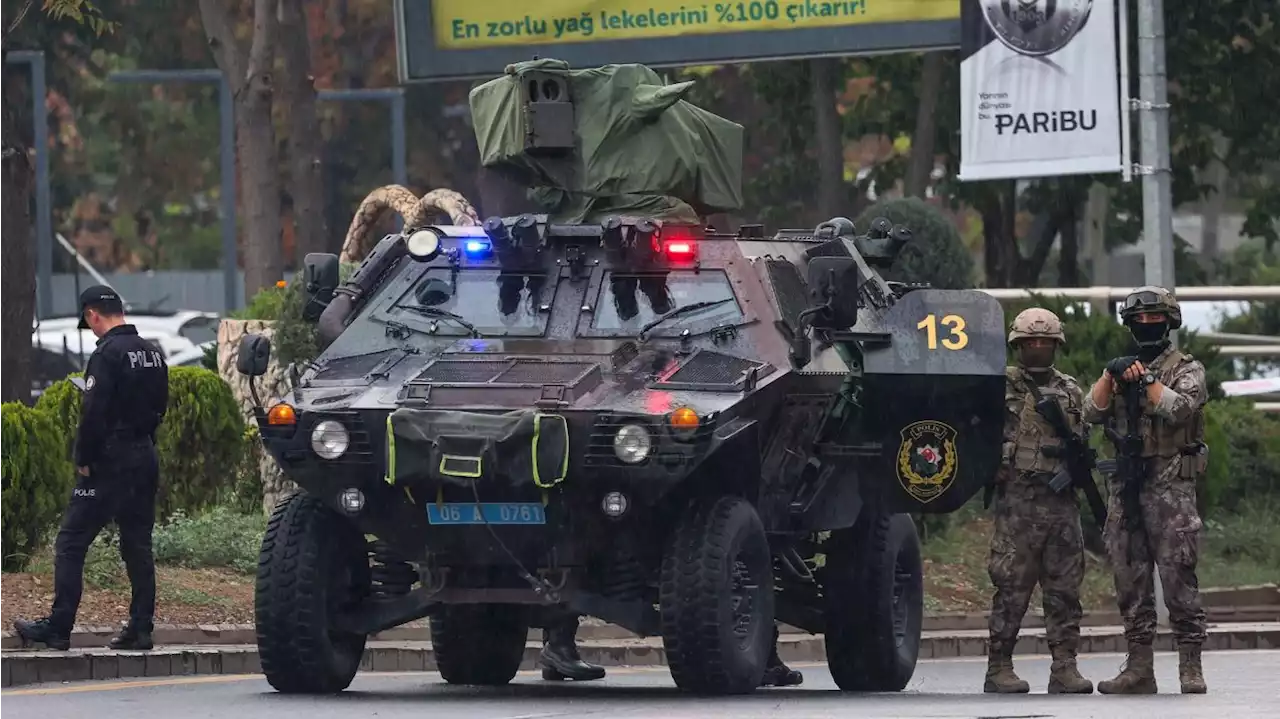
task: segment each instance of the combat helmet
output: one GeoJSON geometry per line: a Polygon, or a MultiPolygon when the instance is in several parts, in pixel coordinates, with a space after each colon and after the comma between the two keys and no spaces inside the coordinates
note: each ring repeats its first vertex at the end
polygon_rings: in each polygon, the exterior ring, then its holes
{"type": "Polygon", "coordinates": [[[1011,344],[1020,339],[1038,337],[1047,337],[1055,340],[1060,344],[1065,344],[1065,336],[1061,321],[1057,315],[1049,310],[1041,308],[1029,308],[1018,314],[1011,323],[1007,342],[1011,344]]]}
{"type": "Polygon", "coordinates": [[[1169,330],[1178,330],[1182,324],[1180,306],[1172,292],[1165,288],[1157,286],[1143,286],[1136,289],[1126,296],[1120,308],[1119,316],[1126,325],[1129,321],[1135,314],[1163,312],[1169,317],[1169,330]]]}

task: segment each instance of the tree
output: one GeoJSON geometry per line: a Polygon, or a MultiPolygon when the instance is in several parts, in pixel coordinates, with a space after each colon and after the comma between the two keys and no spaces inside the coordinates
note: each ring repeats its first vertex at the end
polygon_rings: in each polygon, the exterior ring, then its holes
{"type": "MultiPolygon", "coordinates": [[[[19,134],[16,116],[22,101],[21,87],[9,81],[4,87],[3,110],[3,174],[0,247],[4,260],[0,265],[0,285],[4,288],[0,301],[0,401],[31,402],[32,357],[31,336],[35,313],[36,284],[31,209],[31,198],[34,173],[31,149],[19,134]]],[[[90,28],[97,36],[113,30],[114,24],[106,20],[95,5],[87,0],[44,0],[40,10],[32,20],[27,20],[35,4],[34,0],[26,0],[15,9],[0,41],[0,51],[7,60],[12,35],[26,22],[54,22],[67,21],[90,28]]],[[[33,122],[46,122],[45,115],[41,114],[33,118],[33,122]]],[[[49,152],[47,148],[34,148],[39,152],[49,152]]]]}
{"type": "Polygon", "coordinates": [[[246,236],[244,258],[246,303],[261,289],[275,284],[283,275],[281,239],[281,184],[279,176],[279,155],[272,115],[274,87],[273,64],[278,31],[277,0],[253,0],[253,21],[251,41],[247,49],[235,33],[237,4],[226,0],[199,0],[199,8],[208,42],[218,66],[230,84],[234,100],[240,175],[240,194],[246,217],[246,236]]]}

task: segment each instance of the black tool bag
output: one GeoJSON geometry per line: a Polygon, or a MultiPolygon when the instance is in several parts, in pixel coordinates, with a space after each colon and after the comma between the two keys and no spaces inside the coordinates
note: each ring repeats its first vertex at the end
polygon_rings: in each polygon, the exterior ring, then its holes
{"type": "Polygon", "coordinates": [[[401,408],[388,415],[387,438],[387,482],[394,485],[413,485],[448,483],[469,487],[471,482],[506,482],[518,487],[531,483],[544,489],[564,481],[568,469],[569,451],[568,423],[563,416],[528,410],[519,410],[501,414],[489,414],[443,410],[424,410],[401,408]]]}

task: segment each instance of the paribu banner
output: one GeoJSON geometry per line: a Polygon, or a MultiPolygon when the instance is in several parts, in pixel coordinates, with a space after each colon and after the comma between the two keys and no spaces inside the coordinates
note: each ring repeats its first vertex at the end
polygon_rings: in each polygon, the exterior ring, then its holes
{"type": "Polygon", "coordinates": [[[961,181],[1117,172],[1122,170],[1116,15],[1116,0],[961,0],[961,181]]]}
{"type": "Polygon", "coordinates": [[[803,57],[913,51],[959,47],[959,0],[395,0],[401,80],[405,82],[487,76],[501,73],[506,64],[539,56],[563,59],[576,68],[616,63],[641,63],[656,67],[803,57]]]}

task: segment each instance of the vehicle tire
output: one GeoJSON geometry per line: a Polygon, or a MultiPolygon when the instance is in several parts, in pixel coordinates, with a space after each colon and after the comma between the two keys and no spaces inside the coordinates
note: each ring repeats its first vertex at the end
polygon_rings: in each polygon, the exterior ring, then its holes
{"type": "Polygon", "coordinates": [[[280,502],[273,511],[262,540],[255,592],[255,619],[258,649],[262,670],[272,688],[284,693],[328,694],[340,692],[350,685],[359,667],[367,638],[364,634],[339,633],[330,628],[331,619],[343,606],[360,601],[369,589],[369,565],[365,539],[356,527],[314,497],[300,491],[280,502]]]}
{"type": "Polygon", "coordinates": [[[829,669],[838,687],[845,691],[902,691],[912,678],[919,654],[923,615],[922,559],[916,526],[908,514],[868,514],[852,527],[834,532],[825,544],[826,558],[822,576],[822,588],[825,600],[825,643],[829,669]]]}
{"type": "Polygon", "coordinates": [[[743,694],[758,688],[773,644],[774,616],[773,566],[767,536],[754,507],[744,499],[727,495],[700,503],[681,519],[673,532],[662,563],[660,582],[660,615],[663,640],[671,675],[679,688],[705,694],[743,694]]]}
{"type": "Polygon", "coordinates": [[[528,615],[522,606],[515,605],[491,604],[443,605],[430,618],[431,639],[438,670],[448,684],[498,686],[508,684],[516,674],[524,658],[529,629],[528,615]]]}

